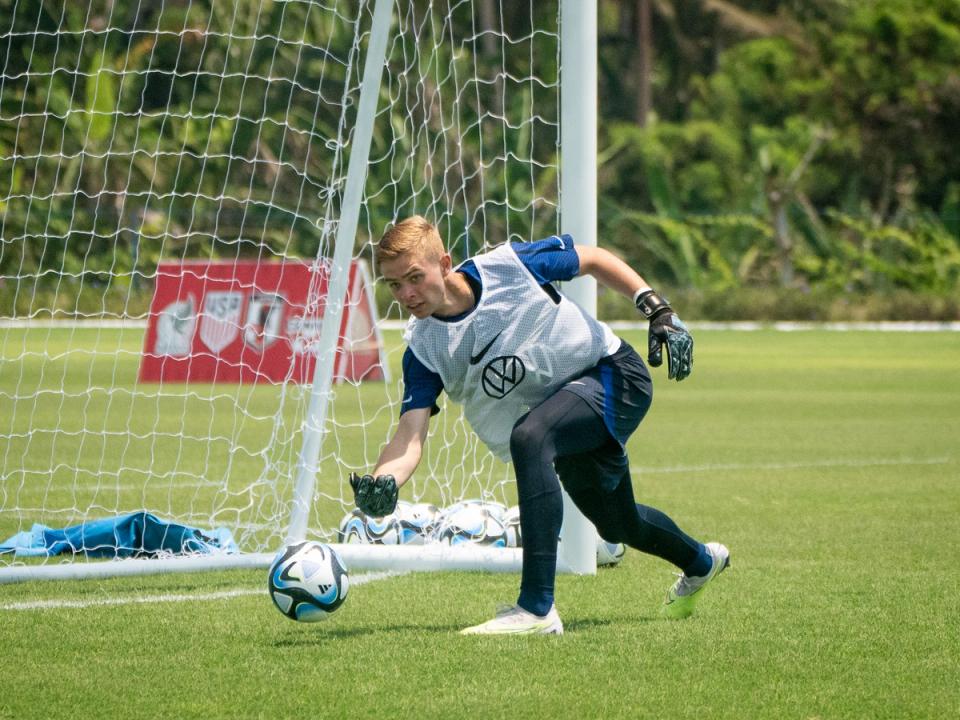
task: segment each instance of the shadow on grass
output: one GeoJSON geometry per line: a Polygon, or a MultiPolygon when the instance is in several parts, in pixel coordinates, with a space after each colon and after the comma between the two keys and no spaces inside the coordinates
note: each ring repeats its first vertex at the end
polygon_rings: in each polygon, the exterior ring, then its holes
{"type": "Polygon", "coordinates": [[[574,632],[605,628],[612,626],[621,626],[625,627],[644,623],[657,622],[663,619],[654,615],[650,616],[624,615],[624,616],[597,618],[591,618],[587,617],[564,620],[564,626],[565,632],[574,632]]]}
{"type": "MultiPolygon", "coordinates": [[[[313,646],[340,639],[353,639],[393,632],[401,633],[458,635],[460,630],[469,625],[469,620],[462,624],[395,624],[375,627],[369,626],[352,627],[323,625],[321,624],[309,629],[304,628],[305,632],[274,640],[272,644],[276,648],[313,646]]],[[[593,630],[619,626],[625,627],[654,622],[660,622],[665,620],[657,615],[624,615],[622,616],[600,618],[584,617],[564,621],[565,632],[586,632],[593,630]]]]}
{"type": "Polygon", "coordinates": [[[392,625],[376,627],[317,627],[315,632],[304,633],[276,640],[272,643],[274,647],[298,647],[322,644],[333,639],[349,639],[394,632],[402,633],[411,632],[419,634],[430,633],[457,634],[463,626],[457,625],[436,625],[409,624],[405,625],[392,625]]]}

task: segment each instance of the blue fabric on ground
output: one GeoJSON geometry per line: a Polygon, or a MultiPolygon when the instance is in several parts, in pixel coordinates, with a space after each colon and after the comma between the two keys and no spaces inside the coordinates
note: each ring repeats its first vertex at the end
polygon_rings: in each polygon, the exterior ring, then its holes
{"type": "Polygon", "coordinates": [[[239,551],[231,532],[226,527],[207,531],[162,520],[144,511],[115,517],[99,519],[61,529],[55,529],[36,523],[30,531],[20,532],[0,544],[0,554],[13,552],[17,557],[46,556],[81,553],[89,557],[146,557],[164,554],[192,554],[235,553],[239,551]]]}

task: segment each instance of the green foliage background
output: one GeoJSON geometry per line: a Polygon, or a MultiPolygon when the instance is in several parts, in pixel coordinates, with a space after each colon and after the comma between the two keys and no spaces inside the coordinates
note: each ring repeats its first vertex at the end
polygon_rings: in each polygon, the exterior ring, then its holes
{"type": "MultiPolygon", "coordinates": [[[[960,4],[955,0],[793,0],[600,0],[600,244],[617,251],[697,319],[960,319],[960,161],[955,148],[960,116],[960,4]],[[653,61],[644,65],[637,29],[646,16],[653,61]],[[647,84],[650,107],[637,102],[647,84]]],[[[159,260],[207,257],[315,257],[336,227],[341,182],[349,149],[370,8],[246,0],[139,4],[0,1],[0,17],[7,17],[0,109],[0,315],[93,314],[143,315],[159,260]]],[[[437,220],[458,258],[504,239],[532,239],[557,230],[557,2],[448,4],[398,0],[375,134],[360,245],[370,242],[397,216],[419,211],[437,220]],[[455,118],[437,98],[454,94],[455,118]]],[[[603,296],[601,310],[609,318],[630,313],[629,305],[603,296]]]]}
{"type": "Polygon", "coordinates": [[[960,4],[953,1],[883,0],[876,2],[765,2],[652,4],[657,55],[653,71],[653,114],[638,119],[625,105],[613,108],[603,127],[604,238],[634,263],[700,305],[703,316],[831,319],[956,318],[960,263],[960,164],[951,147],[960,115],[960,4]]]}

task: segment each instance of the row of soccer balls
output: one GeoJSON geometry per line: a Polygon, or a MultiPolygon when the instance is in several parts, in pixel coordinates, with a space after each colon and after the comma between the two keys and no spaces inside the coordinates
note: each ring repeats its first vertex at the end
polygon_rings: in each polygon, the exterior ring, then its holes
{"type": "MultiPolygon", "coordinates": [[[[448,545],[472,544],[496,547],[522,547],[522,540],[518,506],[509,508],[499,503],[480,500],[465,500],[442,509],[432,504],[400,501],[394,513],[381,518],[370,517],[356,509],[343,517],[338,530],[338,542],[395,545],[405,544],[420,545],[436,541],[448,545]]],[[[608,543],[599,538],[597,546],[597,565],[616,565],[622,558],[626,549],[622,543],[608,543]]]]}

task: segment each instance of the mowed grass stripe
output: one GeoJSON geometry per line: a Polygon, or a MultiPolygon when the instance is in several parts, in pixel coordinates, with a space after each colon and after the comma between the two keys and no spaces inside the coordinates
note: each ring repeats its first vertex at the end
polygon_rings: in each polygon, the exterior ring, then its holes
{"type": "MultiPolygon", "coordinates": [[[[682,384],[667,382],[663,369],[654,371],[656,397],[649,416],[629,444],[637,500],[661,508],[697,537],[729,544],[733,565],[705,595],[697,615],[687,622],[666,622],[657,614],[674,569],[656,558],[629,551],[621,565],[589,577],[560,576],[556,599],[567,633],[561,638],[463,638],[457,630],[491,617],[497,601],[514,601],[519,581],[514,574],[418,573],[360,587],[330,620],[312,627],[287,621],[260,595],[217,600],[0,613],[0,651],[13,672],[0,675],[0,718],[95,717],[346,717],[621,718],[942,718],[960,715],[959,573],[949,551],[960,532],[960,481],[956,440],[960,433],[960,334],[698,332],[695,374],[682,384]]],[[[211,594],[264,583],[262,572],[236,571],[192,576],[167,576],[0,587],[0,603],[171,594],[211,594]]],[[[381,439],[392,417],[362,406],[341,409],[381,439]]],[[[182,450],[193,477],[216,467],[193,443],[182,450]]],[[[189,489],[172,489],[169,503],[203,504],[189,489]]],[[[379,439],[364,449],[344,440],[343,453],[376,454],[379,439]]],[[[2,378],[25,377],[44,385],[35,367],[2,378]]],[[[644,348],[644,333],[625,334],[634,347],[644,348]]],[[[7,501],[28,490],[7,486],[7,501]]],[[[183,408],[172,402],[159,407],[161,413],[183,408]]],[[[157,426],[167,429],[176,420],[163,416],[157,426]]],[[[420,470],[412,482],[424,483],[428,470],[420,470]]],[[[7,448],[6,473],[17,453],[7,448]]]]}

